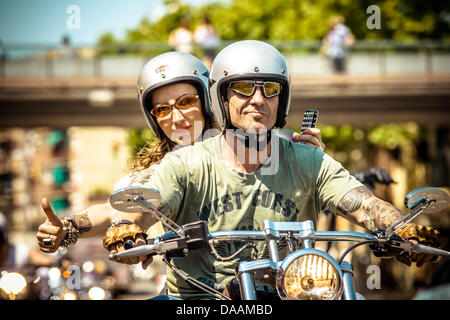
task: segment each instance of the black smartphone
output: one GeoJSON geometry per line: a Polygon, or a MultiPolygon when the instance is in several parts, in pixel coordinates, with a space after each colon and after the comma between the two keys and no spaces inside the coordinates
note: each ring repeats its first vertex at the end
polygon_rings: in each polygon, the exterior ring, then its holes
{"type": "Polygon", "coordinates": [[[318,117],[319,111],[315,109],[308,109],[306,110],[305,111],[304,116],[300,133],[301,133],[308,128],[313,128],[316,126],[318,117]]]}

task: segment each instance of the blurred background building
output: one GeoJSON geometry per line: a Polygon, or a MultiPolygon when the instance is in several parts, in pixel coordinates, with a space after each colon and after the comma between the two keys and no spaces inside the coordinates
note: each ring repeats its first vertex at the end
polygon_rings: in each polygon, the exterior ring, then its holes
{"type": "MultiPolygon", "coordinates": [[[[193,34],[207,15],[215,34],[214,47],[205,48],[201,43],[192,43],[193,53],[207,61],[230,42],[243,39],[258,39],[270,42],[286,56],[292,80],[293,93],[287,127],[299,130],[305,108],[317,108],[320,112],[318,123],[327,152],[341,162],[352,172],[378,167],[387,170],[396,182],[388,187],[378,185],[374,193],[402,209],[404,196],[412,189],[427,186],[441,187],[450,191],[450,5],[445,2],[406,1],[394,0],[378,2],[380,28],[370,28],[369,18],[375,19],[367,1],[323,0],[319,1],[275,0],[262,2],[254,0],[206,1],[141,1],[127,6],[143,13],[126,18],[126,8],[99,1],[95,6],[85,1],[73,1],[80,11],[80,29],[69,28],[68,19],[77,17],[63,5],[50,1],[36,2],[36,15],[49,13],[49,23],[59,22],[59,30],[49,38],[35,36],[31,39],[21,36],[36,27],[36,20],[13,20],[21,8],[27,5],[22,1],[5,1],[1,3],[0,64],[0,210],[10,219],[13,240],[35,244],[35,231],[45,217],[40,207],[41,197],[47,197],[59,215],[71,214],[93,204],[107,200],[114,183],[127,172],[127,163],[151,135],[139,110],[136,95],[136,81],[142,66],[149,58],[171,49],[167,39],[183,19],[189,19],[193,34]],[[345,72],[334,72],[324,39],[330,34],[329,18],[337,16],[347,29],[335,30],[331,37],[338,38],[350,32],[354,38],[345,48],[345,72]],[[110,32],[115,21],[106,21],[102,29],[91,24],[96,18],[99,25],[111,15],[121,15],[122,32],[110,32]],[[92,35],[96,31],[95,40],[86,40],[81,33],[92,35]]],[[[421,269],[375,258],[362,248],[353,258],[359,272],[358,290],[373,298],[408,299],[430,284],[441,263],[431,264],[421,269]],[[372,264],[381,265],[383,290],[368,290],[366,268],[372,264]]],[[[448,211],[438,215],[422,217],[416,222],[434,226],[442,232],[444,249],[449,250],[450,220],[448,211]]],[[[345,231],[355,227],[338,218],[337,227],[345,231]]],[[[105,258],[100,239],[96,240],[98,256],[105,258]]],[[[328,226],[324,215],[321,226],[328,226]]]]}

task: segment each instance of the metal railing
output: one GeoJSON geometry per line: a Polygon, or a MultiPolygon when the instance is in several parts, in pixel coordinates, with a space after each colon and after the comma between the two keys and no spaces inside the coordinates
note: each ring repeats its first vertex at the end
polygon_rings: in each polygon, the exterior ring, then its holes
{"type": "MultiPolygon", "coordinates": [[[[134,77],[138,75],[144,63],[153,56],[171,50],[167,42],[146,42],[144,43],[127,43],[115,45],[65,47],[49,44],[7,44],[0,48],[1,55],[0,64],[0,77],[17,77],[24,76],[47,77],[87,76],[96,77],[104,77],[119,76],[134,77]]],[[[430,74],[450,74],[450,41],[438,40],[401,41],[397,40],[358,40],[351,48],[348,61],[348,74],[359,74],[382,75],[403,73],[430,74]]],[[[330,73],[325,57],[319,53],[322,45],[321,41],[280,40],[278,41],[268,41],[280,50],[287,57],[291,75],[318,75],[330,73]]],[[[222,41],[218,49],[219,50],[234,41],[222,41]]],[[[193,53],[201,57],[203,51],[197,47],[193,53]]]]}

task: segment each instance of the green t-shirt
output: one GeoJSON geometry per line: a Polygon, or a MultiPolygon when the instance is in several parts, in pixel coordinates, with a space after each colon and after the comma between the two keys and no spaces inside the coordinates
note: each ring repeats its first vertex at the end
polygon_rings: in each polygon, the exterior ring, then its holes
{"type": "MultiPolygon", "coordinates": [[[[263,220],[282,221],[300,221],[311,220],[316,224],[317,216],[320,211],[328,209],[334,212],[338,203],[347,192],[362,185],[342,167],[342,165],[315,147],[296,143],[273,136],[271,158],[256,172],[248,174],[237,171],[222,159],[220,135],[187,147],[168,153],[155,171],[150,181],[145,185],[159,190],[167,215],[180,225],[200,220],[208,221],[209,232],[229,230],[263,230],[263,220]]],[[[245,249],[235,260],[228,262],[219,262],[209,250],[199,250],[191,252],[188,257],[172,259],[172,263],[195,278],[222,291],[227,282],[235,276],[234,270],[239,260],[250,260],[252,249],[245,249]]],[[[186,299],[211,299],[210,295],[190,286],[186,282],[176,277],[168,268],[167,283],[170,294],[186,299]]],[[[216,248],[220,256],[228,257],[241,247],[242,243],[230,241],[221,244],[216,248]]],[[[263,241],[258,247],[258,257],[268,257],[267,249],[263,241]]]]}

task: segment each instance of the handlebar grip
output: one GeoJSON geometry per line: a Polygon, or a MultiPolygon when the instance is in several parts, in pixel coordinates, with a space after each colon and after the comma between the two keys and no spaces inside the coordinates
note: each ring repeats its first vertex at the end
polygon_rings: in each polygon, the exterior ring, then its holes
{"type": "Polygon", "coordinates": [[[440,249],[423,245],[419,244],[412,244],[412,251],[416,252],[416,253],[432,255],[441,256],[450,257],[450,252],[440,249]]]}
{"type": "Polygon", "coordinates": [[[157,253],[156,246],[156,245],[151,244],[153,245],[144,245],[140,246],[113,254],[110,254],[109,257],[110,260],[114,260],[132,257],[142,256],[151,254],[152,255],[156,253],[157,253]]]}

